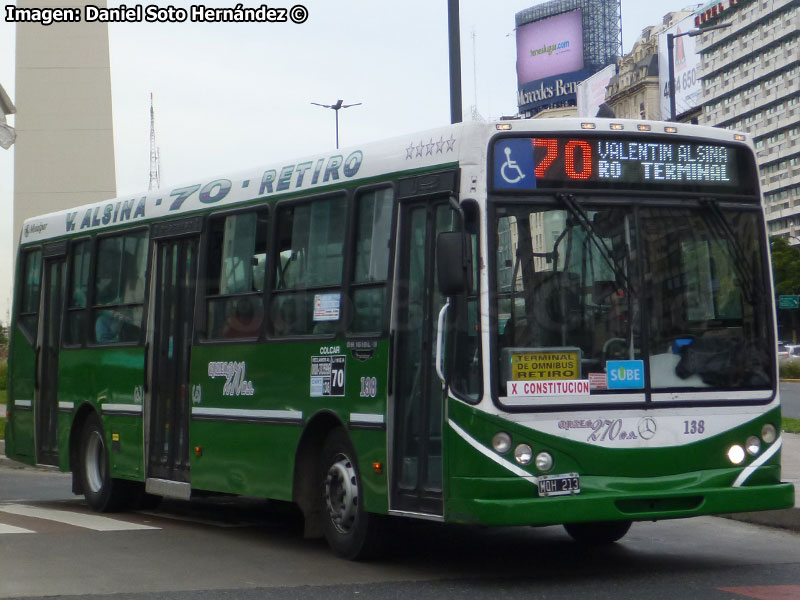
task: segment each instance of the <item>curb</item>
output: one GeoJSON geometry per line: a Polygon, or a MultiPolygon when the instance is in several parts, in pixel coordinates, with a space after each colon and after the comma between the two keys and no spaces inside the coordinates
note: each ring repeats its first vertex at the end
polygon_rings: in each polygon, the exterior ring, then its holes
{"type": "Polygon", "coordinates": [[[800,509],[796,505],[794,508],[756,512],[744,513],[735,513],[724,515],[717,515],[720,517],[741,522],[786,530],[794,532],[800,532],[800,509]]]}

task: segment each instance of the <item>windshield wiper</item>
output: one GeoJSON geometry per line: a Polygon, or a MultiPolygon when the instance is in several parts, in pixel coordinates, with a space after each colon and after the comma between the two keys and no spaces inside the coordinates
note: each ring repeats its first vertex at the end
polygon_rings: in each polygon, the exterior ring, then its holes
{"type": "Polygon", "coordinates": [[[624,289],[631,290],[630,280],[624,271],[614,258],[612,252],[605,239],[600,235],[584,209],[576,200],[572,194],[562,193],[556,193],[556,199],[564,205],[570,214],[589,235],[588,237],[593,243],[602,257],[615,274],[617,281],[621,281],[624,285],[624,289]]]}

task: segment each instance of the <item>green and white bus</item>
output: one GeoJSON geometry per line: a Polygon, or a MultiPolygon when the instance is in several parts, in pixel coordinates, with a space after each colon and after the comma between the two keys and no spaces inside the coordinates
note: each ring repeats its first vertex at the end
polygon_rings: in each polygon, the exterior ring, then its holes
{"type": "Polygon", "coordinates": [[[101,202],[27,220],[20,238],[12,322],[6,448],[8,456],[23,463],[52,465],[73,473],[73,490],[98,512],[122,509],[159,496],[186,499],[210,492],[292,501],[303,511],[306,535],[324,535],[336,553],[354,559],[376,551],[384,524],[397,517],[491,525],[563,525],[576,540],[614,542],[636,521],[791,507],[794,487],[781,481],[781,445],[774,306],[766,229],[753,146],[747,137],[724,130],[660,122],[554,119],[460,124],[149,193],[101,202]]]}

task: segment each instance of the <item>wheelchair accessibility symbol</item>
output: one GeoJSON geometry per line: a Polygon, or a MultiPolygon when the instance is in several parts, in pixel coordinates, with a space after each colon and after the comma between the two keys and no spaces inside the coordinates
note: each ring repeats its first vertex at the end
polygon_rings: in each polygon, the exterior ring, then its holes
{"type": "Polygon", "coordinates": [[[509,147],[505,147],[504,152],[507,160],[502,165],[500,171],[502,177],[507,183],[512,184],[518,183],[520,181],[525,178],[525,174],[524,174],[516,161],[511,158],[512,149],[509,147]]]}

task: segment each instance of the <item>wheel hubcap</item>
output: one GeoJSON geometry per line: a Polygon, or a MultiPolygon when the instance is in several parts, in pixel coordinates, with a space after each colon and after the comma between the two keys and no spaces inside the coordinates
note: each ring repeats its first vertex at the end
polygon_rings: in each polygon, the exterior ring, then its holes
{"type": "Polygon", "coordinates": [[[101,491],[103,484],[103,476],[105,469],[105,461],[104,442],[99,432],[93,431],[90,435],[87,443],[85,461],[84,466],[88,485],[93,493],[97,493],[101,491]]]}
{"type": "Polygon", "coordinates": [[[350,533],[356,521],[359,499],[356,472],[352,463],[346,456],[340,454],[336,457],[327,474],[325,484],[325,496],[328,512],[332,522],[340,533],[350,533]]]}

